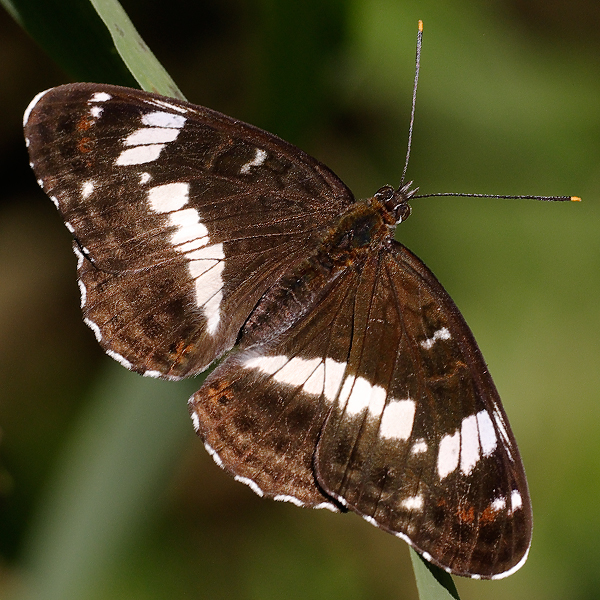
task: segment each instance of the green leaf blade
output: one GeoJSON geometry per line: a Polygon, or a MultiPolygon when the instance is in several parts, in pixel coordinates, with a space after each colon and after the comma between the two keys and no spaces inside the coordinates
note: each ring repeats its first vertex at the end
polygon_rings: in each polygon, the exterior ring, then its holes
{"type": "Polygon", "coordinates": [[[416,551],[411,548],[410,553],[418,591],[420,600],[460,600],[456,587],[452,578],[448,573],[436,566],[424,560],[416,551]]]}

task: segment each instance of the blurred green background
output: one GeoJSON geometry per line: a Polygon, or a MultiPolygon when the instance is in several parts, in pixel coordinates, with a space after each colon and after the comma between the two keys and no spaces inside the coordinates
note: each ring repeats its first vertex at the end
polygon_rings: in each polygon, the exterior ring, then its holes
{"type": "MultiPolygon", "coordinates": [[[[278,133],[326,163],[361,197],[371,195],[382,185],[399,183],[406,148],[417,19],[425,21],[421,78],[409,176],[424,193],[449,191],[512,194],[571,194],[583,197],[581,204],[465,199],[415,200],[411,219],[396,234],[433,269],[465,315],[489,364],[519,444],[528,475],[534,509],[534,541],[528,562],[516,575],[496,583],[455,579],[462,599],[600,599],[600,387],[600,236],[600,6],[596,1],[516,0],[435,2],[431,1],[255,0],[198,1],[123,0],[123,5],[141,34],[189,99],[278,133]]],[[[415,598],[416,591],[406,545],[351,515],[342,516],[259,499],[250,489],[229,479],[208,457],[188,421],[186,399],[201,383],[172,384],[148,381],[125,371],[102,354],[91,331],[81,322],[70,235],[29,171],[21,128],[22,112],[37,91],[72,80],[0,9],[0,598],[157,599],[169,598],[311,599],[415,598]]]]}

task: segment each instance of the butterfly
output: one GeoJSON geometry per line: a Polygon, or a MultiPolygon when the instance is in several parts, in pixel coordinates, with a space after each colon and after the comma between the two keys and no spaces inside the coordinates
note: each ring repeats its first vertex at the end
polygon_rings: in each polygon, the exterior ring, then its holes
{"type": "Polygon", "coordinates": [[[393,238],[395,227],[410,215],[411,185],[381,187],[370,199],[359,200],[331,170],[296,147],[267,132],[204,107],[137,90],[101,84],[69,84],[38,93],[24,115],[24,131],[33,170],[72,233],[84,319],[107,354],[127,368],[144,375],[175,380],[200,373],[229,352],[188,403],[194,427],[217,464],[260,495],[306,507],[355,512],[374,525],[408,542],[427,560],[453,574],[481,578],[501,578],[523,565],[531,543],[532,513],[526,478],[519,452],[495,386],[474,337],[451,298],[423,262],[393,238]]]}

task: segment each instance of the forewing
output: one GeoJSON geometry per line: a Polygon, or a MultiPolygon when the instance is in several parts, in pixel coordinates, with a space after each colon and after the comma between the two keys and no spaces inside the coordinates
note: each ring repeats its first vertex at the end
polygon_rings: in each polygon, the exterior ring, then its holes
{"type": "Polygon", "coordinates": [[[32,165],[42,189],[52,198],[73,235],[85,319],[107,352],[130,368],[146,374],[176,378],[203,370],[211,361],[233,345],[244,321],[267,288],[317,244],[327,226],[352,200],[352,194],[331,171],[295,147],[270,134],[209,109],[131,89],[95,84],[76,84],[57,87],[37,96],[26,112],[23,122],[32,165]]]}
{"type": "Polygon", "coordinates": [[[497,392],[475,340],[454,303],[424,264],[404,247],[395,243],[368,261],[362,272],[355,301],[352,339],[346,376],[319,438],[315,463],[316,480],[326,492],[376,525],[407,540],[429,560],[455,574],[487,578],[507,576],[522,564],[530,546],[532,521],[528,489],[520,456],[497,392]]]}

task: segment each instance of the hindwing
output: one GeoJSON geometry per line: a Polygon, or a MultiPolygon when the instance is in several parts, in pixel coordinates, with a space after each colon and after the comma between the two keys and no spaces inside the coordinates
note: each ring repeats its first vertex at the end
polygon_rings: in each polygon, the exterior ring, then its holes
{"type": "Polygon", "coordinates": [[[254,343],[226,359],[190,401],[195,425],[217,463],[262,495],[310,506],[328,505],[351,509],[378,526],[405,539],[431,561],[456,574],[493,578],[507,575],[521,565],[530,546],[532,519],[527,485],[518,450],[496,390],[474,338],[452,300],[421,261],[400,244],[391,241],[369,255],[361,266],[351,265],[319,294],[310,310],[270,343],[254,343]]]}

